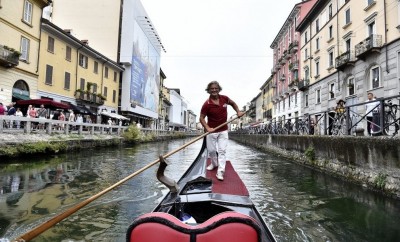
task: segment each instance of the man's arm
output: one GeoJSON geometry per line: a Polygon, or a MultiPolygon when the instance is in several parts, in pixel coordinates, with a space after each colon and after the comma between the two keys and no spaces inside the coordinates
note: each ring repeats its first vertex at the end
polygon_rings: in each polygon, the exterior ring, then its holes
{"type": "Polygon", "coordinates": [[[206,117],[204,114],[200,114],[200,122],[204,128],[205,128],[207,132],[213,132],[214,130],[214,128],[210,128],[205,120],[205,116],[206,117]]]}
{"type": "Polygon", "coordinates": [[[240,111],[238,106],[237,105],[234,101],[230,99],[229,102],[229,103],[233,108],[236,112],[238,117],[240,117],[244,115],[244,113],[240,111]]]}

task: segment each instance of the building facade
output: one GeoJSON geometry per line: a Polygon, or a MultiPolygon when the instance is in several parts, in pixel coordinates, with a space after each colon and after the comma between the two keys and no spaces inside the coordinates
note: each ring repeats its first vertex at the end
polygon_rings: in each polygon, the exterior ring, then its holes
{"type": "MultiPolygon", "coordinates": [[[[387,97],[399,94],[399,79],[400,47],[399,18],[400,4],[399,0],[375,1],[338,0],[324,1],[319,0],[313,7],[297,28],[301,36],[301,48],[302,78],[307,85],[302,89],[303,107],[303,112],[311,114],[317,120],[328,123],[333,119],[323,120],[322,113],[327,111],[332,117],[334,108],[340,99],[346,100],[346,105],[364,103],[367,99],[367,93],[371,92],[377,97],[387,97]]],[[[363,105],[352,108],[352,112],[360,114],[365,112],[363,105]]],[[[325,129],[324,134],[330,131],[325,129]]],[[[362,126],[367,126],[366,121],[362,126]]]]}
{"type": "Polygon", "coordinates": [[[299,36],[296,32],[296,26],[303,18],[315,3],[316,0],[312,0],[308,1],[303,1],[295,5],[270,47],[273,49],[273,62],[274,66],[271,72],[273,82],[275,85],[273,101],[274,103],[274,120],[283,122],[287,119],[295,118],[301,116],[301,96],[298,89],[299,81],[301,77],[298,69],[301,68],[299,42],[299,36]]]}
{"type": "Polygon", "coordinates": [[[42,19],[42,24],[39,65],[39,72],[37,97],[50,99],[87,108],[94,114],[99,114],[103,112],[117,113],[118,109],[119,91],[119,82],[120,76],[124,69],[118,64],[97,51],[90,47],[88,41],[75,38],[72,34],[70,30],[63,30],[46,19],[42,19]]]}
{"type": "Polygon", "coordinates": [[[40,22],[43,9],[52,1],[46,0],[17,0],[15,1],[0,1],[0,93],[0,100],[4,105],[8,105],[8,103],[23,99],[35,98],[37,95],[38,86],[37,88],[39,64],[40,22]]]}
{"type": "Polygon", "coordinates": [[[139,123],[144,127],[149,128],[155,128],[159,125],[159,108],[160,94],[163,90],[160,86],[160,55],[164,47],[154,26],[139,0],[110,1],[104,0],[88,0],[84,1],[76,0],[67,1],[63,0],[54,0],[51,9],[51,20],[63,29],[72,29],[77,36],[82,39],[88,39],[93,47],[110,59],[116,62],[124,65],[125,70],[120,79],[120,91],[119,112],[128,117],[133,121],[139,123]]]}

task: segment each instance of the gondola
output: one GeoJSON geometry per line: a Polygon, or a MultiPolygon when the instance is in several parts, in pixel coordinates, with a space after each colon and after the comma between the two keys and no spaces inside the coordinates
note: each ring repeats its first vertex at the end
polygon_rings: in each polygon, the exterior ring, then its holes
{"type": "Polygon", "coordinates": [[[214,241],[223,242],[256,241],[261,242],[276,241],[273,235],[249,197],[249,193],[246,187],[232,166],[231,162],[227,161],[223,182],[216,179],[216,169],[209,172],[206,168],[210,161],[208,157],[206,146],[206,141],[204,137],[202,147],[197,157],[178,182],[165,176],[164,171],[167,166],[167,161],[160,155],[160,164],[157,174],[157,179],[168,187],[169,191],[152,212],[142,215],[135,219],[128,229],[126,240],[130,242],[154,242],[158,241],[169,242],[179,242],[183,241],[192,242],[209,242],[214,241]]]}

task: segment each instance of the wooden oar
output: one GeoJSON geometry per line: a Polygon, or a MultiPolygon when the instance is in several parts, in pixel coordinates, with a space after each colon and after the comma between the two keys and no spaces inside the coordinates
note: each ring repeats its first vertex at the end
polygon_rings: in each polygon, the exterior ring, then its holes
{"type": "MultiPolygon", "coordinates": [[[[133,173],[121,180],[100,192],[87,199],[68,209],[62,213],[56,216],[45,222],[33,229],[22,235],[14,241],[17,242],[29,241],[42,233],[64,219],[76,212],[80,209],[101,196],[106,193],[146,170],[160,161],[160,159],[157,159],[144,167],[133,173]]],[[[184,145],[179,148],[168,153],[161,157],[166,158],[179,151],[208,135],[211,132],[207,132],[203,134],[184,145]]],[[[222,127],[228,124],[239,117],[236,117],[216,127],[215,130],[222,127]]]]}

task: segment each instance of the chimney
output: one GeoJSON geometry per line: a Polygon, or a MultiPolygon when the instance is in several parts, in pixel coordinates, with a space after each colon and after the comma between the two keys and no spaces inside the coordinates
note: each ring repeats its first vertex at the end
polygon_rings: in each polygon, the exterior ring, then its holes
{"type": "Polygon", "coordinates": [[[64,32],[70,35],[72,35],[72,29],[64,29],[64,32]]]}
{"type": "Polygon", "coordinates": [[[89,45],[89,41],[87,40],[81,40],[81,44],[82,43],[85,45],[89,45]]]}

